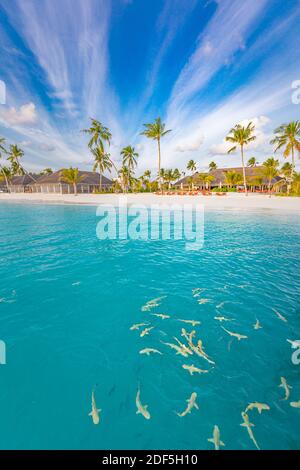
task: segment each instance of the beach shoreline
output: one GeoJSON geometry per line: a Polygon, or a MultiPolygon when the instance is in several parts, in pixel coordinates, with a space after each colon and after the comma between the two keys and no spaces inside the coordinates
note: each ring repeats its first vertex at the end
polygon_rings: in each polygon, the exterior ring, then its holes
{"type": "Polygon", "coordinates": [[[129,205],[142,205],[148,207],[153,205],[166,206],[176,205],[180,206],[187,205],[194,205],[198,204],[203,205],[205,209],[214,210],[264,210],[287,211],[300,212],[300,197],[280,197],[272,196],[270,199],[267,195],[255,194],[249,194],[247,198],[244,194],[233,193],[229,193],[225,196],[217,196],[214,194],[211,196],[177,196],[157,195],[152,193],[122,194],[78,194],[77,196],[66,194],[16,193],[10,194],[0,193],[0,203],[13,203],[65,205],[95,206],[100,205],[106,205],[117,206],[121,203],[129,205]]]}

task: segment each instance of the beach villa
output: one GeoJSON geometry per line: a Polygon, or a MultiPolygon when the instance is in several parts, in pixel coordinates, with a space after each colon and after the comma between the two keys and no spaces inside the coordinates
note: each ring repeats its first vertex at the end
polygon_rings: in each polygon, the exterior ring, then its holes
{"type": "MultiPolygon", "coordinates": [[[[203,173],[197,172],[190,176],[186,176],[175,183],[173,188],[180,189],[190,189],[192,184],[195,188],[214,188],[231,187],[239,189],[239,188],[243,189],[243,183],[242,181],[243,171],[242,167],[233,167],[231,168],[222,168],[203,173]],[[229,174],[233,173],[237,173],[242,178],[237,182],[227,180],[229,174]],[[208,184],[205,180],[207,176],[212,176],[211,180],[208,184]]],[[[263,174],[264,167],[260,166],[256,166],[254,167],[246,167],[245,169],[248,188],[255,191],[268,191],[268,179],[263,174]]],[[[274,184],[279,186],[282,179],[280,176],[275,176],[271,182],[271,187],[275,189],[274,184]]]]}
{"type": "MultiPolygon", "coordinates": [[[[38,177],[29,175],[14,177],[11,182],[10,189],[11,193],[27,192],[28,193],[45,193],[68,194],[72,194],[74,191],[73,185],[64,181],[63,170],[60,170],[56,172],[38,177]]],[[[86,171],[79,171],[79,176],[80,180],[77,185],[77,189],[78,193],[87,194],[94,193],[100,189],[100,176],[98,173],[86,171]]],[[[109,191],[113,184],[111,180],[104,176],[102,176],[102,191],[109,191]]]]}

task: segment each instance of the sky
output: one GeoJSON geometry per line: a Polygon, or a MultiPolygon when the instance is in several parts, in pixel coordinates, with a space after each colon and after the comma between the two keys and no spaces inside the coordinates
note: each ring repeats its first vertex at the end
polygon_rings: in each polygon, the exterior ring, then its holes
{"type": "Polygon", "coordinates": [[[110,151],[117,166],[121,165],[120,149],[132,144],[139,153],[137,174],[142,174],[146,169],[157,170],[157,144],[142,136],[143,124],[151,122],[159,115],[171,131],[162,141],[162,167],[184,170],[189,159],[195,160],[199,170],[205,170],[212,159],[220,167],[240,166],[240,153],[228,155],[225,137],[235,124],[254,121],[257,140],[248,147],[246,158],[255,156],[260,163],[274,153],[270,142],[274,129],[282,123],[300,119],[300,99],[292,99],[293,94],[300,95],[292,86],[300,86],[300,55],[299,38],[300,0],[24,0],[0,0],[0,79],[6,86],[6,104],[0,104],[0,136],[5,137],[8,144],[17,143],[25,152],[22,164],[31,171],[39,171],[47,167],[55,169],[72,166],[85,170],[92,170],[93,159],[87,147],[87,136],[80,131],[89,126],[89,118],[96,118],[111,130],[113,136],[110,151]]]}

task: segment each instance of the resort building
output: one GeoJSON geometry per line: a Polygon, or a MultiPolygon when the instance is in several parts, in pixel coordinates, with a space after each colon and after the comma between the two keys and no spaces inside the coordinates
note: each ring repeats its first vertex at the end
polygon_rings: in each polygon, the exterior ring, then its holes
{"type": "MultiPolygon", "coordinates": [[[[195,188],[214,188],[231,187],[239,189],[239,188],[243,189],[243,167],[233,167],[231,168],[220,168],[206,173],[196,172],[194,175],[186,176],[175,183],[174,187],[178,189],[190,189],[192,185],[195,188]],[[241,176],[237,184],[233,181],[230,181],[228,174],[235,173],[241,176]],[[205,180],[208,175],[212,177],[209,182],[205,180]]],[[[263,176],[263,172],[264,168],[261,166],[256,166],[254,167],[247,167],[245,168],[247,184],[250,189],[263,191],[268,189],[269,180],[263,176]]],[[[271,185],[273,187],[277,183],[283,180],[279,175],[272,180],[271,185]]]]}
{"type": "MultiPolygon", "coordinates": [[[[70,184],[64,180],[63,171],[62,169],[54,173],[42,176],[34,183],[30,185],[30,192],[70,194],[74,193],[74,188],[73,184],[70,184]]],[[[99,173],[86,171],[79,171],[79,182],[76,184],[78,193],[94,193],[100,190],[100,177],[99,173]]],[[[107,191],[111,190],[113,183],[111,180],[104,176],[102,176],[102,180],[101,191],[107,191]]]]}
{"type": "MultiPolygon", "coordinates": [[[[27,174],[19,176],[14,176],[9,183],[9,191],[13,193],[18,193],[31,192],[31,186],[38,178],[38,176],[33,174],[27,174]]],[[[2,180],[2,186],[5,187],[5,191],[7,191],[5,180],[2,180]]]]}

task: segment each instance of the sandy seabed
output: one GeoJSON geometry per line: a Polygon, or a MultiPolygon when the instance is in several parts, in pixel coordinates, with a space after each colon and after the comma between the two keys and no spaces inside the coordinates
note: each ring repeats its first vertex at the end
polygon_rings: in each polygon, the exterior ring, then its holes
{"type": "Polygon", "coordinates": [[[71,195],[31,193],[14,193],[12,194],[0,193],[0,203],[10,202],[15,203],[65,204],[94,205],[110,205],[117,206],[121,203],[129,205],[135,204],[147,206],[158,205],[162,206],[177,205],[203,205],[206,210],[265,210],[300,211],[300,198],[292,197],[280,197],[257,194],[249,194],[246,198],[245,194],[229,193],[225,196],[218,196],[214,194],[211,196],[177,196],[157,195],[149,193],[129,194],[101,194],[97,195],[89,194],[78,194],[77,196],[71,195]]]}

